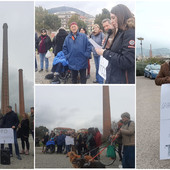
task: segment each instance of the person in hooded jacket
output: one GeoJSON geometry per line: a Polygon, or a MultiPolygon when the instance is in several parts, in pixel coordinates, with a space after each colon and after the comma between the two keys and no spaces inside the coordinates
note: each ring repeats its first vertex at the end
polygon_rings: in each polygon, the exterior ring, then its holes
{"type": "Polygon", "coordinates": [[[106,84],[134,84],[135,82],[135,19],[133,15],[129,9],[124,5],[120,4],[112,8],[110,15],[112,24],[116,30],[116,33],[114,39],[110,48],[108,49],[96,49],[97,54],[99,55],[103,55],[104,58],[109,62],[107,67],[106,70],[106,84]]]}
{"type": "Polygon", "coordinates": [[[59,30],[57,34],[54,38],[52,42],[53,48],[53,52],[55,56],[56,56],[58,52],[62,51],[63,44],[65,39],[68,34],[64,28],[59,28],[59,30]]]}
{"type": "Polygon", "coordinates": [[[40,57],[40,66],[41,68],[39,72],[42,72],[43,71],[44,63],[44,59],[45,61],[45,68],[48,73],[48,69],[49,63],[48,58],[45,57],[46,54],[49,49],[51,48],[52,44],[50,37],[47,35],[47,33],[46,29],[42,29],[41,32],[41,36],[39,36],[37,43],[38,52],[40,57]]]}

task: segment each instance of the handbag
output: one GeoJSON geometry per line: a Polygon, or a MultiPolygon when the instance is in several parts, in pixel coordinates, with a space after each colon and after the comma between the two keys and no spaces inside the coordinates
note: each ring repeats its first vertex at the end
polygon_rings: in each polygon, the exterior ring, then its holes
{"type": "Polygon", "coordinates": [[[109,145],[107,148],[107,152],[106,156],[112,158],[116,158],[116,156],[115,147],[113,145],[109,145]]]}
{"type": "Polygon", "coordinates": [[[50,51],[48,50],[45,56],[47,58],[53,57],[52,56],[52,55],[50,51]]]}

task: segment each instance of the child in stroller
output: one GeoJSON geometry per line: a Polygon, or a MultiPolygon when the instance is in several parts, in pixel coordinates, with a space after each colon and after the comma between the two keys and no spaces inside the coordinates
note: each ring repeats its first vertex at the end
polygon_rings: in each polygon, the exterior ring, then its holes
{"type": "Polygon", "coordinates": [[[67,80],[70,76],[70,71],[68,69],[68,61],[67,61],[65,56],[63,52],[61,51],[59,52],[58,52],[53,61],[53,66],[51,72],[53,73],[46,75],[46,77],[44,78],[51,79],[52,79],[51,84],[60,84],[60,79],[65,81],[64,82],[65,84],[67,80]]]}
{"type": "Polygon", "coordinates": [[[54,153],[55,151],[55,142],[54,138],[51,138],[46,144],[46,148],[45,153],[49,152],[47,151],[50,150],[50,153],[54,153]]]}

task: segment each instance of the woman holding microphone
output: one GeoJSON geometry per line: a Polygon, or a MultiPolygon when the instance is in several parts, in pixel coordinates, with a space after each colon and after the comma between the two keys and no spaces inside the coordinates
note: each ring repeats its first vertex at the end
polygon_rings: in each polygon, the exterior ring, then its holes
{"type": "Polygon", "coordinates": [[[109,49],[96,49],[97,54],[99,55],[103,55],[103,57],[109,61],[108,65],[106,69],[106,84],[134,84],[135,82],[135,19],[132,13],[131,12],[125,5],[120,4],[112,8],[110,15],[111,21],[113,26],[114,26],[116,34],[111,46],[109,49]]]}

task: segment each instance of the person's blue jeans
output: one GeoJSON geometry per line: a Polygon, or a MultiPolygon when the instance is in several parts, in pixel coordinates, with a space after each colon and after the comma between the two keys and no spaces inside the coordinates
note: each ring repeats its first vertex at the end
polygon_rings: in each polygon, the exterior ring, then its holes
{"type": "MultiPolygon", "coordinates": [[[[14,131],[14,138],[15,152],[18,157],[19,155],[19,148],[17,140],[17,134],[16,130],[12,130],[14,131]]],[[[12,144],[8,144],[10,150],[10,154],[14,154],[12,152],[12,144]]],[[[1,147],[1,149],[4,149],[4,144],[2,144],[1,147]]]]}
{"type": "Polygon", "coordinates": [[[44,59],[45,61],[45,68],[48,69],[49,63],[48,58],[45,57],[46,53],[39,53],[40,59],[40,66],[42,70],[44,65],[44,59]]]}
{"type": "Polygon", "coordinates": [[[35,58],[35,69],[37,69],[37,64],[36,55],[35,58]]]}
{"type": "Polygon", "coordinates": [[[98,74],[99,69],[100,57],[101,56],[94,56],[95,65],[96,69],[96,79],[99,84],[103,84],[104,79],[98,74]]]}
{"type": "Polygon", "coordinates": [[[66,145],[66,153],[70,152],[71,150],[71,146],[70,145],[66,145]]]}
{"type": "Polygon", "coordinates": [[[123,168],[135,168],[135,146],[124,146],[123,149],[123,155],[122,164],[123,168]]]}

